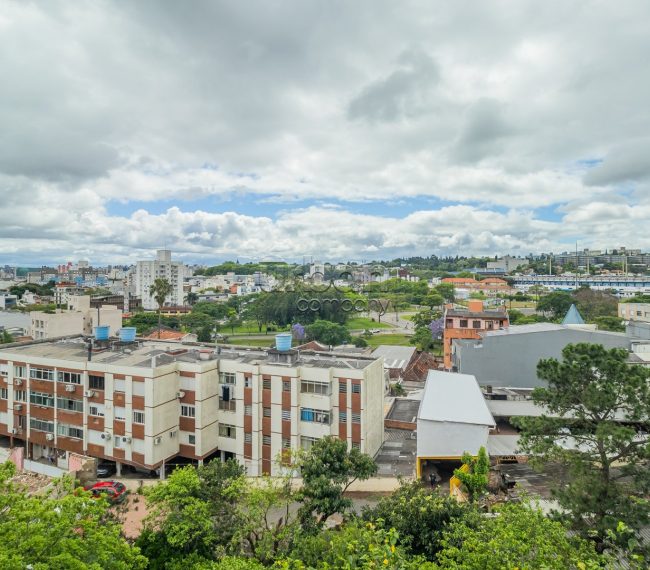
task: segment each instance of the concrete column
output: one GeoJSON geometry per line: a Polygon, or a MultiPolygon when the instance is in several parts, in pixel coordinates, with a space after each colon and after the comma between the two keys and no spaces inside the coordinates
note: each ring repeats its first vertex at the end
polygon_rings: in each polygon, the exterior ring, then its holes
{"type": "Polygon", "coordinates": [[[198,466],[201,467],[202,467],[204,463],[203,460],[204,459],[199,459],[198,462],[198,466]]]}
{"type": "Polygon", "coordinates": [[[165,462],[164,459],[160,467],[160,480],[165,480],[165,462]]]}
{"type": "Polygon", "coordinates": [[[224,461],[225,463],[226,459],[225,451],[221,450],[220,453],[220,458],[223,463],[224,461]]]}
{"type": "Polygon", "coordinates": [[[120,477],[122,474],[122,466],[120,462],[118,461],[116,461],[116,476],[120,477]]]}

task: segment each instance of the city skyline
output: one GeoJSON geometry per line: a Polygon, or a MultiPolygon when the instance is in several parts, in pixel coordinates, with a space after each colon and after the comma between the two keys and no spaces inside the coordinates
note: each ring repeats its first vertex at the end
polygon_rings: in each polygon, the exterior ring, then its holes
{"type": "Polygon", "coordinates": [[[650,47],[650,6],[642,2],[619,4],[487,3],[374,2],[313,4],[301,2],[226,4],[208,1],[188,7],[170,2],[68,4],[0,1],[0,70],[5,78],[0,95],[0,241],[0,264],[29,266],[87,258],[96,265],[137,262],[163,246],[185,263],[211,263],[227,259],[254,260],[372,260],[421,255],[496,255],[572,251],[577,239],[584,248],[607,249],[621,245],[650,251],[650,237],[644,230],[650,215],[648,90],[645,56],[650,47]]]}

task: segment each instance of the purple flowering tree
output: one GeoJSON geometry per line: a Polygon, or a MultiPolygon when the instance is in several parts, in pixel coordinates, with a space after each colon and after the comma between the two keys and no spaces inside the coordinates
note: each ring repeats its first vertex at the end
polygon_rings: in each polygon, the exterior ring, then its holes
{"type": "Polygon", "coordinates": [[[293,338],[297,340],[303,340],[305,337],[305,329],[300,323],[296,323],[291,327],[293,338]]]}
{"type": "Polygon", "coordinates": [[[434,320],[430,323],[428,328],[431,332],[433,339],[437,340],[441,338],[444,330],[444,317],[434,320]]]}

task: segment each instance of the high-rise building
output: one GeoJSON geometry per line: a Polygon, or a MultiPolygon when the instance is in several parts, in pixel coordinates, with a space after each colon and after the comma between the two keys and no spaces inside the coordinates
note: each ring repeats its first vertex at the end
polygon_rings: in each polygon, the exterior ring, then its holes
{"type": "Polygon", "coordinates": [[[150,291],[155,279],[160,278],[166,279],[172,286],[172,291],[166,300],[165,305],[181,306],[184,302],[183,282],[184,278],[184,266],[182,262],[172,261],[171,256],[171,251],[167,250],[158,250],[156,260],[138,261],[135,268],[134,279],[134,294],[142,299],[142,305],[144,309],[155,310],[158,306],[150,291]]]}

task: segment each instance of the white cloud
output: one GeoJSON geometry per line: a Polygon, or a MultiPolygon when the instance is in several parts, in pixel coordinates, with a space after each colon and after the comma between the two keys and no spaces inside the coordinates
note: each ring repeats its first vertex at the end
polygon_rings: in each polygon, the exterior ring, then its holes
{"type": "Polygon", "coordinates": [[[395,253],[495,253],[564,249],[564,239],[602,246],[644,244],[646,199],[650,80],[643,72],[650,47],[650,4],[641,0],[618,4],[540,2],[412,2],[398,3],[369,0],[360,2],[194,3],[192,11],[177,2],[3,3],[0,42],[0,199],[2,260],[47,259],[83,250],[90,257],[118,262],[165,243],[192,258],[310,254],[334,257],[380,257],[395,253]],[[191,200],[211,196],[231,205],[256,199],[288,203],[283,215],[247,216],[235,205],[233,213],[192,211],[191,200]],[[408,199],[441,201],[449,207],[392,217],[392,203],[408,199]],[[136,201],[152,204],[128,217],[107,215],[107,203],[136,201]],[[385,217],[354,214],[365,201],[385,203],[385,217]],[[337,202],[340,208],[294,209],[294,200],[337,202]],[[158,200],[178,201],[183,206],[154,216],[158,200]],[[538,208],[563,212],[564,219],[544,223],[538,208]],[[575,167],[590,158],[604,161],[591,169],[575,167]]]}

